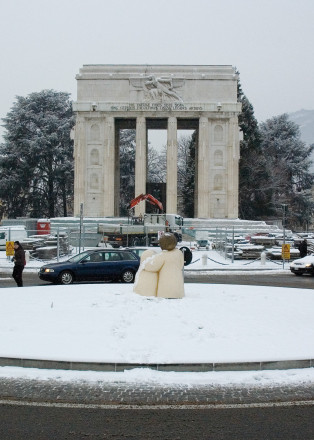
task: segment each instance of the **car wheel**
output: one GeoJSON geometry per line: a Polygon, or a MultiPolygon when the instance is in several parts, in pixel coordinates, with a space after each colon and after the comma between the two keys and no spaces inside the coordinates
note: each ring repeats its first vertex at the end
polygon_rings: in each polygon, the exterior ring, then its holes
{"type": "Polygon", "coordinates": [[[134,282],[135,275],[133,271],[131,270],[126,270],[122,273],[121,278],[122,282],[126,283],[130,283],[134,282]]]}
{"type": "Polygon", "coordinates": [[[60,274],[59,279],[60,283],[63,284],[67,285],[73,283],[74,277],[73,279],[73,274],[69,271],[65,271],[60,274]]]}

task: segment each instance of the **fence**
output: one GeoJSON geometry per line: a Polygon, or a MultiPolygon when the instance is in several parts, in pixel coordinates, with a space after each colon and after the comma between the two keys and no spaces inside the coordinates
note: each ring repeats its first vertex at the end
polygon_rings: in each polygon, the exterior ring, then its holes
{"type": "Polygon", "coordinates": [[[38,234],[38,230],[27,230],[21,227],[0,227],[0,251],[6,251],[6,241],[19,241],[31,259],[48,260],[56,259],[58,261],[60,257],[71,255],[73,250],[73,247],[70,242],[69,236],[66,231],[62,231],[58,230],[53,233],[44,233],[38,234]]]}
{"type": "MultiPolygon", "coordinates": [[[[281,247],[283,240],[291,246],[291,259],[299,257],[298,245],[304,237],[293,235],[290,230],[284,238],[281,234],[279,229],[275,235],[265,231],[263,235],[257,234],[252,230],[248,229],[226,228],[202,228],[196,223],[182,228],[183,241],[192,247],[200,249],[206,249],[206,244],[217,252],[227,260],[245,259],[252,260],[260,258],[262,252],[266,252],[267,257],[274,260],[281,259],[281,247]],[[203,240],[198,240],[198,234],[202,233],[203,240]]],[[[99,228],[97,223],[83,224],[80,229],[77,225],[61,226],[52,226],[50,232],[24,228],[20,226],[10,226],[0,227],[0,251],[6,251],[6,241],[20,240],[25,250],[29,251],[30,258],[43,261],[48,260],[55,260],[59,262],[59,258],[70,256],[91,247],[106,246],[105,234],[98,232],[99,228]]],[[[135,243],[131,233],[126,244],[130,246],[135,244],[145,246],[149,244],[148,236],[142,237],[140,241],[135,243]]],[[[314,239],[308,239],[308,253],[314,252],[314,239]]],[[[1,257],[6,258],[4,253],[1,257]]]]}
{"type": "MultiPolygon", "coordinates": [[[[236,259],[253,260],[261,259],[261,254],[265,252],[266,258],[272,260],[282,260],[282,244],[290,244],[290,256],[289,261],[300,257],[298,247],[303,238],[289,231],[284,236],[281,230],[273,231],[256,232],[252,229],[222,228],[211,229],[199,228],[191,226],[189,234],[196,242],[197,249],[204,249],[208,240],[211,244],[211,248],[216,250],[226,260],[231,260],[232,264],[236,259]],[[202,231],[207,236],[207,242],[203,237],[202,233],[202,240],[197,240],[197,235],[202,231]]],[[[307,239],[308,245],[308,253],[314,253],[314,234],[312,239],[307,239]]]]}

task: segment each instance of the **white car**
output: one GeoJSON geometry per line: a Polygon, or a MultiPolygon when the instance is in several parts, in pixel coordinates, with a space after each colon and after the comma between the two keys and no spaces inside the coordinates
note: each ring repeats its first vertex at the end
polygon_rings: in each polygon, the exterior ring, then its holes
{"type": "Polygon", "coordinates": [[[305,273],[312,274],[310,275],[314,276],[314,254],[312,254],[307,256],[293,261],[290,265],[290,269],[292,273],[299,276],[304,274],[305,273]]]}

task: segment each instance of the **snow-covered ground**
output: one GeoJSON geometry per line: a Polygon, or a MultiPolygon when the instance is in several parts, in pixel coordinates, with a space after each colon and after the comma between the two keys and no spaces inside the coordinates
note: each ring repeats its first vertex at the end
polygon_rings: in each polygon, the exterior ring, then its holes
{"type": "MultiPolygon", "coordinates": [[[[64,286],[46,286],[0,289],[0,357],[10,357],[100,362],[147,363],[196,363],[289,360],[314,358],[314,322],[312,314],[314,307],[314,296],[312,290],[301,289],[203,284],[185,284],[185,298],[177,300],[140,297],[132,292],[133,285],[118,284],[91,284],[64,286]]],[[[183,373],[166,372],[138,369],[121,373],[57,371],[2,367],[0,371],[0,377],[57,378],[61,380],[90,380],[177,383],[215,384],[254,383],[258,385],[287,382],[302,383],[314,380],[314,368],[282,371],[183,373]]]]}
{"type": "Polygon", "coordinates": [[[267,272],[268,271],[279,273],[289,271],[289,262],[285,261],[284,266],[282,261],[265,259],[262,262],[261,258],[255,260],[241,259],[236,259],[232,262],[230,258],[225,258],[225,256],[217,251],[213,250],[196,249],[192,251],[193,258],[191,264],[185,267],[186,271],[203,271],[209,270],[213,273],[218,273],[221,271],[230,271],[234,272],[248,271],[253,272],[262,270],[267,272]]]}

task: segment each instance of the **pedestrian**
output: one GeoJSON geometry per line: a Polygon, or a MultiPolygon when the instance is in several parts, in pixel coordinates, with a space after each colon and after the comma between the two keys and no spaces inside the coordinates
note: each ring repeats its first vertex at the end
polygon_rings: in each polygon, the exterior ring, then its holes
{"type": "Polygon", "coordinates": [[[299,246],[300,256],[300,258],[302,258],[306,256],[307,254],[307,243],[306,239],[304,239],[299,246]]]}
{"type": "Polygon", "coordinates": [[[13,271],[12,276],[16,282],[18,287],[23,287],[23,285],[22,274],[24,269],[25,263],[25,252],[22,246],[19,241],[15,241],[14,244],[14,258],[13,256],[14,267],[13,271]]]}

